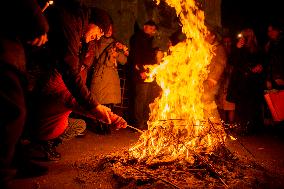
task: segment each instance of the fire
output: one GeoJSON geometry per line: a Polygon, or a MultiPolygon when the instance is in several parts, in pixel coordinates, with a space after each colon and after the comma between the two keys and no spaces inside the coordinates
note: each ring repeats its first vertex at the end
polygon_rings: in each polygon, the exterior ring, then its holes
{"type": "Polygon", "coordinates": [[[204,22],[204,12],[199,9],[194,0],[164,0],[168,5],[175,8],[176,12],[179,17],[182,24],[182,31],[186,36],[186,40],[170,48],[171,54],[165,56],[160,64],[149,67],[150,71],[149,78],[151,79],[156,78],[157,83],[159,84],[163,91],[160,97],[156,98],[154,103],[150,104],[151,113],[148,123],[148,130],[141,135],[139,140],[129,151],[133,156],[141,161],[153,162],[154,161],[170,161],[178,159],[193,160],[192,156],[196,153],[204,152],[209,153],[225,141],[225,135],[220,122],[218,118],[212,117],[202,102],[204,88],[203,83],[206,79],[209,72],[208,67],[213,55],[212,51],[214,47],[207,42],[205,38],[208,32],[204,22]]]}

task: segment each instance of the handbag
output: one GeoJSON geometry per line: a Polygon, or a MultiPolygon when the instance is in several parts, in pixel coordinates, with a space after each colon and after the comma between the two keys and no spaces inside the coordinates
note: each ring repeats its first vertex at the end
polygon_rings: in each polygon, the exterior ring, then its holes
{"type": "Polygon", "coordinates": [[[280,90],[276,91],[274,90],[270,90],[272,91],[268,91],[264,96],[266,102],[271,113],[272,117],[274,121],[283,121],[284,119],[284,90],[280,90]]]}

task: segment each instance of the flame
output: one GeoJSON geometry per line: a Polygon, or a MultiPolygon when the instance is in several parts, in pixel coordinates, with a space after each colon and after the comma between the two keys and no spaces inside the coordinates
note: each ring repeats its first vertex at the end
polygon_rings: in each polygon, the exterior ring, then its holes
{"type": "Polygon", "coordinates": [[[162,93],[160,97],[156,98],[154,103],[150,105],[151,112],[149,121],[147,122],[148,126],[148,130],[141,135],[139,140],[129,151],[134,157],[140,160],[152,161],[165,160],[169,161],[182,158],[192,162],[192,154],[200,152],[210,153],[221,143],[225,140],[224,131],[220,124],[216,124],[216,120],[209,116],[210,112],[206,114],[204,104],[202,100],[204,90],[203,83],[206,79],[209,72],[208,67],[213,55],[213,46],[206,41],[206,36],[209,32],[204,24],[204,12],[198,9],[194,0],[164,0],[168,5],[175,8],[176,13],[179,17],[182,24],[182,31],[186,36],[186,40],[170,48],[170,54],[165,56],[159,65],[149,66],[150,72],[149,76],[150,80],[155,78],[158,84],[162,89],[162,93]]]}

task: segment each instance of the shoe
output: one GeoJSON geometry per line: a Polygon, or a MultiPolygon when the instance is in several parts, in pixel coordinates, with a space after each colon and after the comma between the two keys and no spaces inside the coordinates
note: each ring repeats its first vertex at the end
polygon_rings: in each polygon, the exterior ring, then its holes
{"type": "Polygon", "coordinates": [[[78,133],[76,137],[78,138],[82,138],[86,136],[87,132],[87,130],[86,128],[83,132],[79,133],[78,133]]]}
{"type": "Polygon", "coordinates": [[[42,149],[45,154],[45,159],[48,161],[57,161],[61,159],[61,155],[60,153],[56,151],[56,147],[60,144],[60,142],[56,140],[50,140],[48,141],[42,142],[42,149]]]}
{"type": "Polygon", "coordinates": [[[17,167],[17,171],[16,178],[26,178],[42,176],[47,174],[48,172],[48,167],[40,165],[30,161],[26,161],[28,162],[22,163],[17,167]]]}

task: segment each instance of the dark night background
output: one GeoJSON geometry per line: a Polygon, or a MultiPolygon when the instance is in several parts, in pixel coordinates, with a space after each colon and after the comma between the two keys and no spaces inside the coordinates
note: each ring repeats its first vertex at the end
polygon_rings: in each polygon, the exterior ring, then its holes
{"type": "Polygon", "coordinates": [[[222,14],[221,19],[222,17],[222,26],[230,29],[233,36],[240,30],[244,27],[250,26],[254,29],[258,38],[260,43],[264,43],[266,39],[266,35],[267,25],[270,21],[276,21],[284,24],[284,9],[282,5],[281,0],[270,0],[266,1],[256,0],[222,0],[222,5],[221,9],[222,14]]]}

